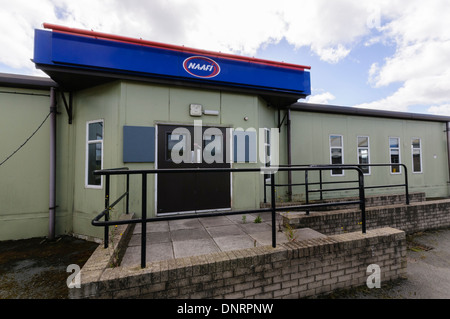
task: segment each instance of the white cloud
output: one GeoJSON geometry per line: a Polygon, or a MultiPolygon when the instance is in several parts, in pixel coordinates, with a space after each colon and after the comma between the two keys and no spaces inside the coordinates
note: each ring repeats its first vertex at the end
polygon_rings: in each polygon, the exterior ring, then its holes
{"type": "Polygon", "coordinates": [[[284,35],[288,42],[297,47],[307,46],[323,60],[331,63],[335,63],[346,57],[350,51],[350,48],[362,37],[370,32],[370,26],[368,22],[372,13],[367,2],[363,1],[349,0],[334,1],[316,0],[306,1],[277,1],[283,9],[283,16],[285,20],[289,24],[284,33],[284,35]]]}
{"type": "Polygon", "coordinates": [[[33,72],[34,67],[30,60],[33,56],[32,50],[34,41],[34,32],[32,28],[39,27],[42,23],[41,19],[50,19],[54,17],[52,4],[48,1],[33,2],[25,1],[14,1],[12,2],[0,0],[0,6],[3,10],[0,10],[0,46],[1,50],[0,57],[0,63],[10,66],[12,68],[20,70],[26,70],[33,72]]]}
{"type": "Polygon", "coordinates": [[[444,73],[437,75],[425,75],[407,80],[396,92],[385,98],[372,102],[356,105],[356,107],[400,111],[408,111],[409,106],[437,104],[450,102],[450,69],[444,73]]]}
{"type": "Polygon", "coordinates": [[[376,87],[386,86],[392,83],[399,82],[404,82],[415,78],[419,78],[425,76],[433,76],[442,74],[450,64],[447,57],[450,56],[450,33],[448,39],[438,40],[431,39],[424,41],[399,47],[394,56],[387,59],[385,65],[372,73],[372,80],[376,87]]]}
{"type": "Polygon", "coordinates": [[[1,53],[0,62],[16,68],[35,69],[29,60],[32,56],[33,38],[33,29],[42,27],[43,21],[66,26],[122,35],[216,51],[236,53],[251,56],[255,55],[258,49],[269,43],[277,43],[283,38],[296,47],[307,46],[324,61],[336,63],[347,56],[358,39],[370,31],[367,22],[371,14],[367,4],[358,0],[327,1],[323,0],[304,0],[300,1],[284,0],[275,1],[269,0],[231,0],[225,1],[213,0],[206,2],[202,0],[154,0],[145,2],[136,0],[121,1],[117,0],[30,0],[0,0],[2,10],[0,14],[0,46],[9,48],[9,53],[1,53]]]}
{"type": "Polygon", "coordinates": [[[376,88],[386,87],[392,84],[398,83],[402,84],[400,88],[389,96],[379,100],[359,105],[356,107],[372,108],[404,111],[408,111],[408,107],[418,105],[435,105],[429,109],[435,112],[444,111],[446,107],[440,108],[440,104],[446,105],[450,103],[450,61],[448,57],[450,53],[450,20],[446,17],[450,16],[450,2],[439,0],[426,2],[414,0],[409,2],[399,10],[400,1],[395,1],[391,7],[383,7],[382,11],[392,19],[382,27],[383,37],[395,42],[396,46],[396,51],[394,55],[384,60],[383,64],[373,63],[369,71],[369,82],[376,88]]]}
{"type": "Polygon", "coordinates": [[[314,94],[312,95],[307,98],[307,103],[322,104],[329,104],[330,102],[331,101],[335,99],[335,96],[329,92],[324,92],[326,93],[314,94]]]}
{"type": "Polygon", "coordinates": [[[317,49],[317,54],[320,56],[321,60],[331,63],[336,63],[338,62],[347,56],[350,52],[350,50],[339,44],[336,48],[321,48],[317,49]]]}
{"type": "Polygon", "coordinates": [[[443,115],[450,116],[450,104],[441,104],[443,105],[433,106],[429,107],[427,111],[432,114],[439,115],[443,115]]]}

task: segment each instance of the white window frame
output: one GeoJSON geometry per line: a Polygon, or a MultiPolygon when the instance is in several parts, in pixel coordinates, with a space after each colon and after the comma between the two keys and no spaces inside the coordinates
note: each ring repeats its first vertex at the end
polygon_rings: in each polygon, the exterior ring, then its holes
{"type": "Polygon", "coordinates": [[[272,156],[271,134],[271,130],[268,128],[264,128],[264,153],[265,159],[268,159],[268,161],[265,165],[269,164],[268,166],[272,165],[271,164],[272,156]]]}
{"type": "Polygon", "coordinates": [[[411,151],[412,169],[412,173],[416,174],[420,174],[423,173],[423,166],[422,147],[422,139],[417,137],[412,137],[411,140],[411,151]],[[414,149],[418,149],[419,150],[420,164],[420,171],[414,171],[414,149]],[[419,140],[419,143],[420,147],[418,148],[414,148],[413,145],[413,140],[419,140]]]}
{"type": "MultiPolygon", "coordinates": [[[[268,128],[264,128],[264,141],[263,145],[264,149],[264,154],[265,166],[270,166],[272,158],[271,159],[272,154],[271,139],[271,130],[268,128]],[[266,151],[269,150],[269,152],[266,151]],[[269,155],[267,154],[268,152],[269,154],[269,155]]],[[[269,183],[270,181],[270,174],[266,174],[266,182],[269,183]]]]}
{"type": "Polygon", "coordinates": [[[391,151],[394,149],[398,149],[399,163],[398,162],[399,172],[392,172],[393,166],[390,166],[389,170],[391,175],[398,175],[402,173],[401,159],[401,141],[400,137],[393,136],[389,136],[388,138],[389,154],[389,163],[392,164],[397,164],[391,162],[391,151]],[[398,139],[398,147],[391,147],[390,144],[390,139],[391,139],[394,138],[398,139]]]}
{"type": "MultiPolygon", "coordinates": [[[[369,136],[362,135],[358,135],[360,136],[357,136],[357,142],[356,140],[357,146],[357,163],[360,164],[361,164],[359,161],[360,156],[359,155],[359,150],[362,149],[367,149],[368,157],[368,163],[366,164],[370,164],[371,163],[370,156],[370,140],[369,136]],[[359,138],[367,138],[367,147],[359,147],[359,138]]],[[[366,173],[363,174],[367,176],[371,175],[371,168],[372,167],[368,166],[368,172],[366,173]]]]}
{"type": "MultiPolygon", "coordinates": [[[[332,149],[336,148],[340,148],[341,149],[341,153],[342,165],[344,164],[344,144],[343,135],[337,134],[330,134],[328,138],[329,144],[330,163],[332,166],[332,149]],[[331,146],[331,137],[333,136],[340,137],[341,141],[341,146],[339,147],[335,146],[331,146]]],[[[332,169],[330,172],[331,176],[344,176],[345,174],[345,173],[344,169],[340,169],[342,170],[342,173],[340,174],[334,174],[332,169]]]]}
{"type": "Polygon", "coordinates": [[[100,185],[93,185],[89,184],[88,172],[89,166],[89,145],[94,144],[100,144],[101,146],[101,169],[103,169],[104,157],[104,121],[103,119],[99,119],[97,120],[87,121],[86,124],[86,141],[85,164],[85,188],[96,189],[102,189],[103,187],[103,175],[100,180],[100,185]],[[89,125],[94,123],[102,123],[102,139],[100,140],[89,140],[89,125]]]}
{"type": "Polygon", "coordinates": [[[257,163],[258,157],[258,133],[256,129],[252,128],[242,129],[244,128],[237,128],[231,130],[231,153],[230,151],[231,158],[230,160],[234,163],[257,163]],[[245,142],[245,137],[249,136],[248,143],[249,160],[247,162],[244,156],[240,152],[247,150],[247,145],[245,142]],[[235,155],[234,149],[236,145],[237,146],[236,153],[235,155]],[[244,143],[244,148],[239,148],[243,145],[240,143],[244,143]],[[236,143],[235,145],[235,138],[237,135],[236,143]],[[243,140],[238,139],[240,138],[243,139],[243,140]],[[237,136],[241,135],[241,137],[237,136]],[[253,133],[255,134],[248,134],[253,133]]]}

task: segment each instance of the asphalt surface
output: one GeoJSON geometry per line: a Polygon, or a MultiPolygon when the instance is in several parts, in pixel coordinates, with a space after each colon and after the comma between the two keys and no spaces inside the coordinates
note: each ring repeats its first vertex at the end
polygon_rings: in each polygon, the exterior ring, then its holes
{"type": "Polygon", "coordinates": [[[450,299],[450,228],[445,229],[428,231],[412,234],[407,236],[407,271],[406,278],[400,279],[390,282],[381,282],[381,288],[375,288],[361,287],[353,289],[337,291],[326,296],[322,296],[319,298],[342,299],[450,299]]]}

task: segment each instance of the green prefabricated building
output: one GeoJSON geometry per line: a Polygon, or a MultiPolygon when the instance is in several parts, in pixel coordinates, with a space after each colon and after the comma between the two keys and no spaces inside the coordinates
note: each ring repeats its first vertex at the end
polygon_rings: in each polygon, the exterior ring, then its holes
{"type": "MultiPolygon", "coordinates": [[[[91,240],[103,240],[103,228],[91,226],[92,219],[105,209],[105,176],[93,175],[96,170],[122,168],[133,170],[210,167],[227,168],[259,168],[267,165],[390,164],[394,165],[364,167],[364,182],[366,186],[403,184],[406,166],[410,192],[425,192],[427,197],[448,197],[449,164],[448,129],[449,117],[362,109],[299,102],[310,94],[309,67],[210,52],[50,25],[44,25],[49,30],[36,30],[34,64],[50,78],[6,74],[0,75],[0,239],[5,240],[70,234],[91,240]],[[206,162],[211,155],[215,161],[206,162]]],[[[149,174],[147,184],[147,216],[154,217],[181,214],[259,209],[271,197],[265,193],[265,175],[257,171],[192,177],[196,174],[149,174]]],[[[277,192],[277,202],[305,201],[305,185],[305,172],[276,172],[277,192]]],[[[309,182],[317,183],[321,180],[325,189],[328,182],[345,182],[358,177],[350,170],[336,169],[309,173],[309,182]]],[[[140,175],[131,175],[129,181],[129,210],[140,217],[142,204],[142,183],[140,175]]],[[[118,198],[126,189],[126,176],[113,174],[110,178],[110,200],[118,198]]],[[[403,187],[375,188],[366,190],[366,195],[402,193],[403,187]]],[[[322,193],[325,199],[355,196],[355,189],[322,193]]],[[[116,218],[127,209],[123,200],[111,212],[111,220],[116,218]]],[[[319,199],[316,191],[309,199],[319,199]]]]}

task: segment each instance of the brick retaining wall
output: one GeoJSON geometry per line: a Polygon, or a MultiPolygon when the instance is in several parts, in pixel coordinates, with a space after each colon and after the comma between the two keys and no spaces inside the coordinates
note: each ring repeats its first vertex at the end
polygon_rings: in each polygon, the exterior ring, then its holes
{"type": "MultiPolygon", "coordinates": [[[[366,207],[382,206],[398,204],[406,204],[406,194],[390,194],[388,195],[373,195],[365,197],[365,203],[366,207]]],[[[338,198],[321,200],[310,200],[308,204],[321,203],[334,203],[344,201],[358,201],[360,197],[347,197],[343,198],[338,198]]],[[[415,193],[409,193],[409,199],[410,203],[419,202],[425,202],[426,198],[425,193],[421,192],[415,193]]],[[[320,210],[324,211],[333,210],[339,210],[356,207],[355,205],[338,205],[332,206],[319,208],[314,210],[320,210]]],[[[299,202],[277,202],[276,205],[278,207],[286,207],[299,205],[303,205],[306,203],[303,201],[299,202]]],[[[268,203],[261,203],[261,208],[270,208],[272,204],[268,203]]]]}
{"type": "MultiPolygon", "coordinates": [[[[392,227],[403,230],[407,233],[411,233],[425,230],[442,228],[450,226],[450,199],[432,201],[416,202],[406,205],[399,204],[376,207],[370,207],[366,209],[366,223],[367,229],[371,229],[383,227],[392,227]]],[[[358,208],[344,210],[320,212],[311,212],[308,216],[303,212],[290,212],[282,213],[284,221],[288,223],[294,228],[299,228],[308,227],[326,235],[336,234],[346,232],[361,230],[361,212],[358,208]]]]}
{"type": "Polygon", "coordinates": [[[406,245],[405,232],[388,227],[370,230],[365,235],[359,231],[303,241],[280,244],[275,248],[266,246],[226,252],[215,253],[201,256],[181,258],[164,261],[148,263],[147,268],[141,270],[139,266],[108,268],[104,265],[109,259],[107,250],[100,246],[81,270],[81,288],[71,288],[69,298],[230,298],[299,298],[331,292],[335,289],[365,285],[368,277],[367,267],[374,263],[381,267],[381,282],[399,278],[406,273],[406,245]]]}

